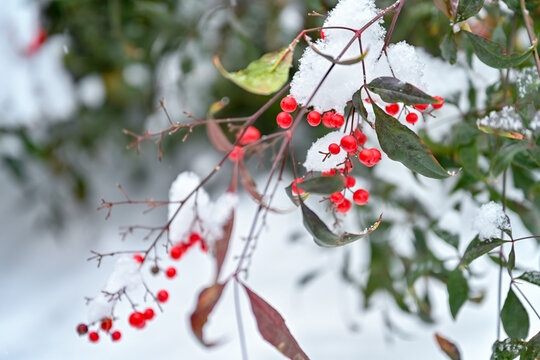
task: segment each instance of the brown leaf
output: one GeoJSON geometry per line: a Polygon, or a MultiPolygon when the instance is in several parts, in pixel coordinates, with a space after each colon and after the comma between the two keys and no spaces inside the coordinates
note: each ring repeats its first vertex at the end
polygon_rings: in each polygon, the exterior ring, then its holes
{"type": "Polygon", "coordinates": [[[233,147],[232,143],[228,139],[223,132],[221,128],[217,122],[210,118],[207,121],[206,127],[207,135],[210,141],[216,150],[221,151],[219,152],[226,153],[232,151],[233,147]]]}
{"type": "Polygon", "coordinates": [[[252,198],[258,202],[262,201],[262,197],[257,189],[256,184],[253,179],[246,167],[243,161],[240,161],[239,164],[240,175],[240,179],[241,183],[245,190],[249,193],[252,198]]]}
{"type": "Polygon", "coordinates": [[[233,210],[229,219],[226,223],[223,228],[223,237],[215,242],[214,247],[214,254],[216,262],[216,272],[215,281],[218,282],[219,278],[224,261],[227,253],[232,232],[234,225],[234,210],[233,210]]]}
{"type": "Polygon", "coordinates": [[[207,342],[203,336],[203,328],[207,321],[209,316],[219,299],[227,282],[223,283],[216,283],[209,287],[204,289],[199,295],[196,308],[190,318],[191,325],[193,333],[202,344],[207,347],[217,346],[218,342],[207,342]]]}
{"type": "Polygon", "coordinates": [[[271,306],[247,287],[246,285],[243,285],[246,291],[250,301],[253,313],[255,317],[259,331],[264,339],[271,344],[285,356],[292,360],[309,360],[308,356],[304,353],[288,329],[282,316],[271,306]]]}
{"type": "Polygon", "coordinates": [[[445,338],[441,336],[437,333],[435,333],[435,337],[437,341],[439,346],[443,352],[447,354],[450,359],[455,360],[461,360],[461,356],[458,348],[456,345],[445,338]]]}

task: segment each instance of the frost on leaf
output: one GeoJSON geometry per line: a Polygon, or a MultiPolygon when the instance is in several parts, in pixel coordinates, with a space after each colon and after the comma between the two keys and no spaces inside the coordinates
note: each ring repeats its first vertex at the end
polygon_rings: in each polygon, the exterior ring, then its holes
{"type": "Polygon", "coordinates": [[[477,120],[477,125],[479,129],[487,133],[493,133],[513,138],[522,139],[525,131],[524,125],[522,119],[512,106],[505,106],[499,111],[492,111],[486,116],[477,120]]]}
{"type": "Polygon", "coordinates": [[[525,346],[525,342],[520,340],[516,339],[507,338],[507,339],[501,341],[497,341],[493,344],[492,349],[492,353],[491,360],[510,360],[515,358],[519,355],[521,351],[525,346]]]}
{"type": "MultiPolygon", "coordinates": [[[[388,60],[383,56],[377,61],[383,45],[386,32],[382,25],[382,20],[379,20],[362,33],[361,39],[363,52],[367,54],[364,61],[366,68],[367,81],[382,76],[392,76],[388,62],[390,62],[395,75],[399,79],[420,86],[424,85],[422,79],[424,66],[420,61],[415,48],[404,42],[389,45],[387,49],[388,60]]],[[[352,96],[363,84],[363,75],[362,62],[351,65],[335,65],[310,104],[316,111],[325,111],[333,109],[338,113],[342,114],[347,101],[351,100],[352,96]]],[[[291,93],[299,104],[305,105],[312,93],[332,63],[318,54],[308,46],[299,62],[299,69],[295,74],[291,83],[291,93]]],[[[380,10],[376,8],[374,0],[341,0],[329,14],[324,23],[324,27],[340,26],[355,29],[360,29],[378,14],[380,10]]],[[[324,29],[325,38],[317,40],[314,45],[320,52],[336,58],[354,36],[354,32],[342,29],[324,29]]],[[[344,54],[341,60],[358,58],[361,54],[358,46],[355,42],[344,54]]]]}
{"type": "Polygon", "coordinates": [[[526,97],[536,93],[540,87],[540,77],[535,67],[528,67],[521,70],[517,75],[516,82],[520,98],[526,97]]]}
{"type": "Polygon", "coordinates": [[[480,240],[486,240],[500,237],[500,231],[511,232],[511,225],[508,216],[505,214],[501,205],[492,201],[483,205],[482,205],[478,211],[473,224],[474,229],[478,231],[480,240]]]}
{"type": "Polygon", "coordinates": [[[336,155],[332,155],[325,160],[325,155],[319,152],[328,153],[328,146],[333,143],[339,144],[344,134],[338,130],[327,134],[313,143],[308,151],[304,165],[307,171],[321,171],[321,172],[336,168],[345,161],[347,154],[345,151],[340,151],[340,153],[336,155]]]}
{"type": "Polygon", "coordinates": [[[212,201],[207,193],[202,187],[183,204],[182,208],[178,211],[182,201],[200,184],[201,180],[194,172],[184,172],[179,174],[171,186],[169,193],[169,203],[168,216],[169,220],[173,218],[169,229],[171,241],[183,241],[192,232],[197,232],[201,234],[205,240],[210,244],[223,236],[223,228],[225,224],[230,217],[238,201],[237,195],[229,192],[224,193],[216,201],[212,201]]]}

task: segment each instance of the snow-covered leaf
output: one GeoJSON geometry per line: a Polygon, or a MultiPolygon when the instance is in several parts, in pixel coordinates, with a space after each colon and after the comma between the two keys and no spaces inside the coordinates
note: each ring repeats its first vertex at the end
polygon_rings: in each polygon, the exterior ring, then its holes
{"type": "Polygon", "coordinates": [[[501,341],[495,341],[492,347],[492,351],[491,360],[512,360],[516,358],[525,347],[525,342],[518,339],[514,339],[508,338],[501,341]]]}
{"type": "Polygon", "coordinates": [[[501,239],[495,238],[490,239],[482,241],[477,235],[471,242],[468,246],[460,262],[460,266],[465,266],[469,265],[472,261],[507,242],[507,241],[501,239]]]}
{"type": "Polygon", "coordinates": [[[285,47],[285,48],[265,54],[260,58],[250,63],[245,69],[235,72],[229,72],[225,70],[217,56],[213,58],[214,64],[222,75],[244,89],[252,93],[263,95],[268,95],[277,91],[287,82],[289,75],[289,71],[293,57],[293,48],[285,47]]]}
{"type": "Polygon", "coordinates": [[[394,77],[385,76],[374,79],[369,83],[366,86],[369,90],[376,93],[381,97],[383,101],[390,103],[395,103],[400,102],[408,105],[421,104],[431,104],[438,103],[438,100],[425,93],[413,85],[402,81],[394,77]]]}
{"type": "Polygon", "coordinates": [[[460,22],[465,20],[477,14],[483,6],[484,0],[460,0],[458,4],[456,16],[456,22],[460,22]]]}
{"type": "Polygon", "coordinates": [[[529,282],[530,283],[535,285],[540,286],[540,271],[528,271],[526,272],[525,272],[516,279],[518,279],[529,282]]]}

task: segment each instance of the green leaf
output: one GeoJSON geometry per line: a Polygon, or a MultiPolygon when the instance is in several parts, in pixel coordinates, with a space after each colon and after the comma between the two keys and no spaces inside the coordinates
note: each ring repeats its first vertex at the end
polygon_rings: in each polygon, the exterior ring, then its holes
{"type": "Polygon", "coordinates": [[[447,289],[449,297],[449,304],[451,313],[454,320],[463,304],[467,301],[468,297],[468,293],[469,289],[467,281],[462,272],[459,268],[457,268],[450,273],[447,284],[447,289]]]}
{"type": "Polygon", "coordinates": [[[490,172],[492,177],[496,177],[502,173],[512,162],[515,156],[520,153],[525,151],[528,147],[528,144],[525,142],[518,142],[506,146],[496,153],[491,163],[490,172]]]}
{"type": "Polygon", "coordinates": [[[540,332],[539,332],[526,343],[525,348],[521,351],[520,356],[520,360],[534,360],[540,358],[540,332]]]}
{"type": "Polygon", "coordinates": [[[492,351],[491,360],[512,360],[516,358],[525,347],[525,342],[518,339],[514,339],[508,338],[501,341],[495,341],[492,347],[492,351]]]}
{"type": "Polygon", "coordinates": [[[368,116],[368,114],[362,100],[361,89],[354,93],[352,97],[352,101],[356,111],[362,118],[367,120],[368,116]]]}
{"type": "Polygon", "coordinates": [[[334,234],[318,216],[301,201],[300,203],[302,211],[304,226],[313,237],[316,244],[320,246],[329,248],[342,246],[355,241],[375,231],[379,225],[382,219],[382,214],[379,218],[378,221],[360,233],[359,234],[343,233],[339,235],[334,234]]]}
{"type": "Polygon", "coordinates": [[[444,37],[439,47],[440,48],[443,59],[447,60],[451,64],[455,64],[457,59],[457,47],[452,29],[450,27],[450,30],[444,37]]]}
{"type": "Polygon", "coordinates": [[[508,257],[507,268],[508,272],[510,277],[512,277],[512,271],[515,267],[515,252],[514,243],[512,243],[511,251],[510,252],[508,257]]]}
{"type": "Polygon", "coordinates": [[[424,176],[439,179],[443,179],[456,174],[447,171],[440,165],[422,139],[417,136],[414,132],[407,127],[403,125],[397,120],[380,109],[373,101],[372,103],[376,118],[375,125],[377,136],[382,149],[391,159],[402,163],[410,169],[424,176]]]}
{"type": "Polygon", "coordinates": [[[460,22],[469,18],[477,14],[483,6],[484,0],[460,0],[458,5],[456,17],[456,22],[460,22]]]}
{"type": "Polygon", "coordinates": [[[530,283],[535,285],[540,286],[540,272],[538,271],[529,271],[525,272],[516,279],[518,279],[529,282],[530,283]]]}
{"type": "Polygon", "coordinates": [[[409,83],[404,82],[393,77],[377,77],[365,86],[369,89],[369,90],[376,93],[386,102],[393,103],[400,102],[408,105],[421,104],[431,104],[438,103],[438,100],[425,93],[421,90],[409,83]]]}
{"type": "Polygon", "coordinates": [[[527,337],[529,329],[529,318],[526,310],[519,299],[515,294],[511,288],[510,288],[501,312],[501,320],[506,333],[507,333],[510,338],[519,339],[523,339],[527,337]]]}
{"type": "Polygon", "coordinates": [[[249,92],[262,95],[268,95],[277,91],[287,82],[293,57],[293,51],[288,46],[280,50],[265,54],[259,59],[250,63],[247,68],[236,72],[229,72],[225,70],[217,56],[213,58],[214,65],[223,76],[249,92]]]}
{"type": "Polygon", "coordinates": [[[458,249],[459,245],[459,235],[455,234],[452,234],[438,227],[434,227],[433,230],[436,235],[450,245],[455,248],[458,249]]]}
{"type": "MultiPolygon", "coordinates": [[[[343,190],[345,183],[345,177],[338,175],[331,176],[320,176],[307,179],[303,182],[297,184],[297,188],[298,188],[307,192],[312,193],[327,195],[343,190]]],[[[292,190],[292,183],[290,186],[292,190]]]]}
{"type": "Polygon", "coordinates": [[[471,242],[468,246],[460,262],[460,266],[465,266],[469,265],[472,261],[481,256],[485,254],[503,244],[508,241],[496,238],[487,240],[480,240],[477,235],[471,242]]]}
{"type": "Polygon", "coordinates": [[[485,38],[474,34],[468,31],[463,31],[471,42],[475,53],[481,61],[490,66],[496,68],[503,68],[516,67],[529,58],[536,46],[536,43],[532,46],[523,54],[513,54],[507,55],[506,49],[501,45],[485,38]]]}

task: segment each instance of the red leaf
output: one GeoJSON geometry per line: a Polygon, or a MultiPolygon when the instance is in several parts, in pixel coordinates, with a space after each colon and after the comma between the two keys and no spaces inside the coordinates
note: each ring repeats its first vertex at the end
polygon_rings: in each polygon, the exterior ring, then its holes
{"type": "Polygon", "coordinates": [[[242,185],[245,189],[251,196],[252,198],[258,202],[261,202],[262,198],[260,194],[257,189],[256,184],[245,166],[244,162],[242,160],[239,164],[240,176],[240,180],[242,185]]]}
{"type": "Polygon", "coordinates": [[[444,353],[447,354],[450,359],[455,360],[460,360],[461,356],[458,347],[453,343],[441,336],[437,333],[435,333],[435,337],[437,341],[439,346],[444,353]]]}
{"type": "Polygon", "coordinates": [[[227,153],[233,150],[233,146],[231,142],[226,137],[218,123],[212,119],[208,119],[206,127],[207,135],[214,148],[219,151],[223,153],[227,153]]]}
{"type": "Polygon", "coordinates": [[[217,342],[207,342],[203,336],[203,328],[207,321],[209,316],[219,299],[227,282],[220,284],[216,283],[202,291],[199,296],[196,308],[190,318],[191,325],[193,333],[202,344],[207,347],[211,347],[217,345],[217,342]]]}
{"type": "Polygon", "coordinates": [[[214,254],[216,262],[216,274],[215,279],[216,283],[219,279],[219,276],[227,253],[232,232],[234,225],[234,211],[232,211],[229,219],[226,223],[223,228],[223,237],[215,242],[214,247],[214,254]]]}
{"type": "Polygon", "coordinates": [[[253,313],[255,317],[259,331],[264,339],[271,344],[285,356],[292,360],[309,360],[308,356],[301,349],[287,327],[283,318],[274,308],[253,292],[245,285],[243,285],[246,291],[250,301],[253,313]]]}

